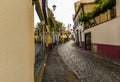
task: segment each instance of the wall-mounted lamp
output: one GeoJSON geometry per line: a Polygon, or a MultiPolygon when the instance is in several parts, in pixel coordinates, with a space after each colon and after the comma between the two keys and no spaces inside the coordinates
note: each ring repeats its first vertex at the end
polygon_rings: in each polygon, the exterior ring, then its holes
{"type": "Polygon", "coordinates": [[[56,8],[56,5],[55,4],[51,7],[53,7],[53,12],[56,8]]]}

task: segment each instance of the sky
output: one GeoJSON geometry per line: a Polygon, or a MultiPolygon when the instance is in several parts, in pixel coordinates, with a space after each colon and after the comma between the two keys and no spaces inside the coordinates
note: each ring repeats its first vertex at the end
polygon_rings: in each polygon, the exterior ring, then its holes
{"type": "MultiPolygon", "coordinates": [[[[56,9],[57,10],[53,11],[56,21],[57,20],[65,24],[66,27],[69,23],[70,24],[73,25],[72,14],[76,13],[74,11],[74,3],[80,0],[48,0],[48,7],[52,10],[53,10],[52,7],[55,3],[56,7],[56,9]]],[[[41,22],[40,21],[35,11],[34,10],[34,15],[35,13],[34,17],[35,21],[34,19],[35,22],[35,24],[36,26],[37,22],[41,22]]]]}

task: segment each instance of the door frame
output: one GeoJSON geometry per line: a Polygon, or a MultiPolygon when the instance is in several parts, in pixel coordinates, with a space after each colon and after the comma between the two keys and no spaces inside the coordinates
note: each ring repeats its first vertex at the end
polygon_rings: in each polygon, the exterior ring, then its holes
{"type": "Polygon", "coordinates": [[[91,50],[92,48],[91,36],[91,32],[87,32],[89,33],[85,33],[85,49],[87,50],[91,50]],[[87,39],[88,37],[88,41],[87,39]]]}

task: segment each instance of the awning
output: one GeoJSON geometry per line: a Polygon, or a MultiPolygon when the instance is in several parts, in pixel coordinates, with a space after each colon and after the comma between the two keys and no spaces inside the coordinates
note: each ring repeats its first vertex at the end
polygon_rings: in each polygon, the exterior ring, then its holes
{"type": "Polygon", "coordinates": [[[45,20],[46,24],[48,21],[47,22],[48,19],[48,5],[47,0],[42,0],[42,7],[45,20]]]}
{"type": "Polygon", "coordinates": [[[35,3],[35,8],[38,15],[41,21],[45,21],[46,24],[48,24],[48,17],[47,8],[48,10],[47,4],[47,0],[36,0],[35,3]]]}

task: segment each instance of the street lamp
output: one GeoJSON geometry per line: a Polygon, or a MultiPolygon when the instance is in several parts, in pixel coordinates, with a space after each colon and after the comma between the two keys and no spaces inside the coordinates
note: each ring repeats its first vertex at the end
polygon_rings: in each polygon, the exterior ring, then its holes
{"type": "MultiPolygon", "coordinates": [[[[53,33],[52,37],[53,36],[52,40],[53,38],[53,42],[51,43],[55,44],[56,42],[56,37],[55,39],[56,35],[56,30],[54,30],[53,33]]],[[[52,6],[53,10],[51,11],[55,11],[56,9],[56,5],[55,4],[52,6]]],[[[53,16],[54,18],[54,13],[53,16]]]]}
{"type": "Polygon", "coordinates": [[[53,12],[56,8],[56,5],[55,4],[51,7],[53,7],[53,12]]]}

